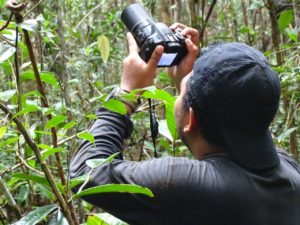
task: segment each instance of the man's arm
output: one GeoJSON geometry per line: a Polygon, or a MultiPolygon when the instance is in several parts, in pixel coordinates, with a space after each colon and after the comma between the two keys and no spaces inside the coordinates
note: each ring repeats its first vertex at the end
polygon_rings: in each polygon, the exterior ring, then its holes
{"type": "MultiPolygon", "coordinates": [[[[168,174],[169,165],[171,158],[167,158],[140,162],[124,161],[121,156],[123,147],[123,140],[130,135],[132,125],[128,117],[111,112],[105,109],[99,109],[97,113],[98,118],[89,131],[95,138],[95,145],[87,141],[83,141],[75,155],[71,158],[70,173],[71,178],[78,177],[88,173],[91,169],[87,166],[85,162],[90,159],[101,158],[106,158],[117,152],[121,152],[111,164],[105,164],[97,168],[92,174],[92,178],[85,188],[108,184],[135,184],[147,187],[154,193],[154,199],[143,195],[137,195],[122,193],[110,193],[85,196],[85,200],[97,206],[102,208],[116,216],[132,224],[138,224],[142,221],[147,221],[147,224],[154,224],[157,220],[163,222],[168,216],[168,209],[167,205],[169,200],[167,192],[168,174]]],[[[80,185],[73,190],[77,193],[80,185]]]]}
{"type": "MultiPolygon", "coordinates": [[[[89,202],[104,209],[118,217],[133,224],[170,224],[167,219],[173,217],[169,215],[170,209],[171,196],[173,196],[168,187],[169,181],[173,176],[172,167],[174,167],[174,158],[168,157],[140,162],[123,161],[121,153],[111,164],[102,165],[95,169],[91,179],[86,188],[100,185],[113,183],[122,184],[135,184],[147,187],[153,192],[154,198],[147,197],[143,195],[137,195],[121,193],[90,195],[83,198],[89,202]]],[[[124,139],[130,135],[132,129],[132,125],[128,115],[132,113],[130,107],[127,107],[129,113],[126,116],[111,112],[105,109],[99,109],[97,113],[98,119],[91,128],[89,132],[94,136],[95,145],[87,141],[83,141],[75,155],[71,158],[70,173],[71,179],[88,173],[90,169],[85,162],[90,159],[101,158],[106,158],[117,152],[122,153],[124,139]]],[[[123,63],[123,70],[120,87],[125,90],[129,91],[150,86],[155,78],[156,66],[163,52],[163,46],[157,46],[148,63],[145,63],[138,55],[139,50],[134,39],[131,34],[128,34],[129,55],[125,59],[123,63]]],[[[190,65],[190,69],[181,70],[182,65],[177,67],[181,73],[174,74],[174,78],[179,75],[184,77],[182,70],[188,73],[192,70],[192,66],[197,54],[196,42],[187,47],[189,52],[186,58],[193,61],[190,65]]],[[[176,177],[181,177],[180,173],[176,173],[176,177]]],[[[74,191],[78,191],[79,187],[76,187],[74,191]]],[[[184,180],[186,175],[181,175],[184,180]]]]}

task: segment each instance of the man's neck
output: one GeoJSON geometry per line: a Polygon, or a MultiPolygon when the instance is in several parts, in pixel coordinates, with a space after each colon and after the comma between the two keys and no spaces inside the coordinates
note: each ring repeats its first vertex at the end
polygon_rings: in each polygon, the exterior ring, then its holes
{"type": "Polygon", "coordinates": [[[192,141],[192,143],[189,143],[189,147],[192,149],[190,149],[194,155],[196,159],[200,160],[210,155],[218,153],[224,153],[226,152],[223,148],[213,145],[209,143],[202,137],[200,139],[199,137],[195,140],[197,141],[192,141]]]}

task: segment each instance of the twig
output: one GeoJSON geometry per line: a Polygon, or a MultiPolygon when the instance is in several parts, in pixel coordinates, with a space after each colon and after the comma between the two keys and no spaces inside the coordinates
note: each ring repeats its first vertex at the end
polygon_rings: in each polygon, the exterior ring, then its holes
{"type": "Polygon", "coordinates": [[[37,7],[46,0],[40,0],[37,4],[32,7],[23,17],[24,18],[29,14],[37,7]]]}
{"type": "Polygon", "coordinates": [[[0,28],[0,32],[6,28],[7,28],[9,24],[11,21],[13,14],[14,13],[11,13],[8,19],[4,25],[0,28]]]}
{"type": "Polygon", "coordinates": [[[27,163],[22,157],[17,150],[17,156],[21,162],[20,164],[22,164],[27,168],[33,171],[38,174],[43,176],[45,174],[41,172],[28,165],[27,163]]]}
{"type": "MultiPolygon", "coordinates": [[[[42,96],[41,98],[42,106],[46,108],[49,108],[48,102],[46,97],[46,93],[43,85],[41,79],[37,64],[36,62],[34,53],[32,45],[30,39],[28,31],[23,29],[24,36],[26,45],[28,49],[29,55],[32,65],[36,80],[38,89],[42,96]]],[[[57,164],[58,171],[61,181],[63,185],[66,185],[66,182],[59,153],[55,153],[55,156],[57,164]]],[[[52,139],[52,143],[54,147],[57,147],[57,133],[55,127],[51,127],[52,139]]],[[[49,115],[47,115],[48,120],[52,120],[52,117],[50,113],[49,115]]]]}
{"type": "Polygon", "coordinates": [[[88,13],[87,13],[77,25],[74,29],[76,31],[83,21],[88,17],[96,10],[102,6],[102,5],[105,1],[104,0],[96,6],[88,13]]]}
{"type": "Polygon", "coordinates": [[[199,38],[202,43],[203,46],[203,35],[206,27],[206,23],[207,24],[210,17],[213,9],[217,1],[218,0],[213,0],[213,1],[210,6],[209,10],[207,14],[203,25],[199,33],[199,38]]]}
{"type": "Polygon", "coordinates": [[[65,201],[53,177],[51,172],[46,163],[43,159],[39,148],[37,145],[30,136],[29,134],[17,116],[16,118],[14,115],[2,101],[0,101],[0,109],[9,116],[10,119],[14,121],[18,129],[23,136],[26,142],[31,148],[36,156],[37,159],[40,164],[43,171],[49,183],[49,184],[58,200],[62,209],[70,224],[72,225],[74,224],[72,218],[68,209],[65,201]]]}

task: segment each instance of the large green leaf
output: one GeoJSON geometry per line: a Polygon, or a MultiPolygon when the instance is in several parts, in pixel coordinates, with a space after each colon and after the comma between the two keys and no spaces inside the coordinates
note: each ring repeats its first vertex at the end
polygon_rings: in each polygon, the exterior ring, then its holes
{"type": "Polygon", "coordinates": [[[78,133],[77,136],[78,138],[86,140],[94,144],[95,140],[94,142],[94,137],[91,133],[84,131],[85,132],[78,133]]]}
{"type": "Polygon", "coordinates": [[[2,147],[10,144],[16,144],[19,139],[19,137],[13,137],[8,139],[7,139],[3,141],[4,140],[1,140],[0,145],[0,149],[1,151],[2,147]]]}
{"type": "Polygon", "coordinates": [[[118,192],[123,193],[127,193],[142,194],[152,197],[154,196],[150,189],[141,186],[129,184],[109,184],[105,185],[89,188],[82,191],[81,192],[74,195],[72,196],[75,197],[79,197],[94,194],[107,193],[118,192]]]}
{"type": "Polygon", "coordinates": [[[77,126],[77,122],[73,121],[71,121],[69,122],[63,126],[64,127],[62,128],[66,130],[71,128],[75,126],[76,124],[77,126]]]}
{"type": "Polygon", "coordinates": [[[106,64],[109,56],[110,45],[109,44],[109,40],[106,36],[102,35],[100,36],[99,36],[97,40],[98,44],[98,47],[100,51],[103,62],[106,64]]]}
{"type": "Polygon", "coordinates": [[[289,24],[292,23],[294,17],[293,14],[293,10],[291,9],[287,10],[285,10],[281,12],[279,17],[278,22],[279,30],[282,31],[287,27],[288,27],[289,24]]]}
{"type": "Polygon", "coordinates": [[[0,43],[0,63],[5,61],[6,60],[14,54],[16,50],[16,48],[10,45],[4,43],[0,43]]]}
{"type": "Polygon", "coordinates": [[[128,224],[117,218],[110,214],[106,213],[102,213],[94,215],[100,218],[105,222],[110,225],[128,225],[128,224]]]}
{"type": "Polygon", "coordinates": [[[46,129],[48,129],[54,127],[66,121],[67,117],[62,115],[58,115],[54,117],[46,123],[46,127],[45,125],[46,129]]]}
{"type": "Polygon", "coordinates": [[[20,115],[23,115],[29,113],[35,112],[39,110],[39,107],[35,105],[26,105],[22,110],[14,115],[14,118],[20,115]]]}
{"type": "MultiPolygon", "coordinates": [[[[40,75],[41,81],[49,84],[53,86],[54,87],[59,87],[58,82],[54,73],[50,72],[40,72],[40,75]]],[[[23,72],[20,77],[21,77],[21,81],[34,80],[36,80],[35,77],[34,71],[30,70],[23,72]]]]}
{"type": "Polygon", "coordinates": [[[64,149],[65,148],[49,148],[51,149],[47,149],[44,153],[43,151],[42,156],[43,160],[44,160],[51,155],[55,154],[56,153],[62,152],[64,149]]]}
{"type": "Polygon", "coordinates": [[[294,128],[290,128],[286,130],[281,134],[277,137],[278,142],[281,142],[286,138],[293,132],[299,128],[297,127],[292,127],[294,128]]]}
{"type": "Polygon", "coordinates": [[[93,169],[107,162],[110,163],[111,163],[116,156],[120,154],[119,152],[112,154],[111,156],[105,159],[106,158],[102,159],[91,159],[86,161],[86,164],[93,169]]]}
{"type": "Polygon", "coordinates": [[[146,90],[142,95],[143,97],[148,98],[160,100],[167,102],[165,103],[170,103],[174,102],[176,98],[166,91],[158,89],[151,87],[148,88],[144,90],[146,90]]]}
{"type": "Polygon", "coordinates": [[[170,132],[170,131],[167,126],[167,121],[165,120],[160,120],[159,122],[158,120],[159,127],[158,125],[159,129],[159,133],[165,137],[169,140],[173,142],[174,140],[170,132]]]}
{"type": "Polygon", "coordinates": [[[44,220],[46,216],[53,212],[54,210],[58,209],[58,206],[56,205],[49,205],[45,206],[37,208],[29,213],[21,219],[12,225],[34,225],[44,220]]]}
{"type": "Polygon", "coordinates": [[[95,215],[92,215],[88,217],[87,221],[87,225],[111,225],[106,223],[102,220],[102,219],[95,215]]]}
{"type": "Polygon", "coordinates": [[[175,118],[174,106],[174,102],[170,102],[165,104],[166,114],[166,119],[168,128],[174,140],[177,139],[177,132],[175,118]]]}
{"type": "Polygon", "coordinates": [[[103,106],[109,110],[123,115],[127,113],[126,107],[125,106],[121,101],[113,99],[112,99],[108,101],[103,104],[103,106]]]}
{"type": "Polygon", "coordinates": [[[58,209],[56,215],[54,215],[54,217],[47,222],[46,225],[69,225],[68,221],[67,220],[64,216],[62,212],[59,210],[58,209]]]}
{"type": "Polygon", "coordinates": [[[85,174],[85,175],[74,178],[71,180],[71,188],[75,187],[80,184],[81,184],[87,180],[88,178],[88,174],[85,174]]]}
{"type": "Polygon", "coordinates": [[[46,178],[41,176],[33,175],[26,175],[22,173],[15,173],[11,175],[16,178],[18,178],[24,180],[30,180],[36,183],[43,184],[41,185],[49,186],[49,184],[46,178]]]}

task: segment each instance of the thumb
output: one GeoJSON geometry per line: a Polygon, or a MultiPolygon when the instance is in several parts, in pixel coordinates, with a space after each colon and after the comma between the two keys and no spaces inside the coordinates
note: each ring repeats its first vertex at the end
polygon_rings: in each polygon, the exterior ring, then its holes
{"type": "Polygon", "coordinates": [[[150,59],[147,64],[148,67],[155,67],[155,69],[164,51],[164,47],[160,45],[158,46],[156,46],[156,47],[152,54],[150,59]]]}

